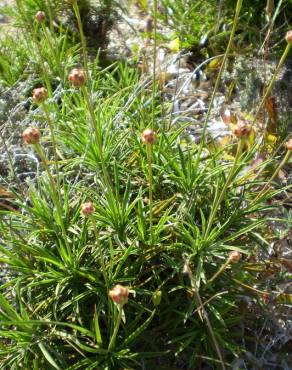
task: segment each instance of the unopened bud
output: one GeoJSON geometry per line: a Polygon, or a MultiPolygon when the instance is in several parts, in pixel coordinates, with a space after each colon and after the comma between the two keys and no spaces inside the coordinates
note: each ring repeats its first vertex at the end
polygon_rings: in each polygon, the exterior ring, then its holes
{"type": "Polygon", "coordinates": [[[145,27],[144,29],[145,33],[151,33],[153,29],[153,19],[150,15],[149,18],[148,16],[145,22],[145,27]]]}
{"type": "Polygon", "coordinates": [[[87,202],[83,204],[82,203],[81,210],[81,214],[85,217],[89,217],[94,213],[95,209],[95,208],[92,202],[87,202]]]}
{"type": "Polygon", "coordinates": [[[159,290],[160,291],[155,291],[152,296],[152,301],[154,306],[157,307],[159,304],[160,306],[162,296],[162,292],[159,290]]]}
{"type": "Polygon", "coordinates": [[[154,130],[150,129],[145,129],[147,130],[144,130],[141,136],[142,142],[146,144],[153,144],[156,138],[156,132],[154,130]]]}
{"type": "Polygon", "coordinates": [[[114,302],[119,305],[123,305],[127,303],[128,302],[129,290],[128,288],[121,285],[116,285],[113,289],[109,291],[109,296],[113,301],[114,302]]]}
{"type": "Polygon", "coordinates": [[[287,149],[288,151],[292,151],[292,138],[291,140],[290,138],[286,144],[287,149]]]}
{"type": "Polygon", "coordinates": [[[235,125],[233,129],[233,133],[236,137],[241,138],[246,138],[250,135],[251,131],[251,127],[245,121],[239,120],[241,121],[238,121],[236,125],[235,125]]]}
{"type": "Polygon", "coordinates": [[[86,80],[84,70],[80,68],[74,68],[70,73],[68,77],[68,79],[73,86],[76,87],[80,87],[84,85],[86,80]]]}
{"type": "Polygon", "coordinates": [[[22,135],[22,137],[25,143],[30,144],[35,144],[39,143],[41,135],[41,134],[38,128],[33,127],[29,127],[25,129],[22,135]]]}
{"type": "Polygon", "coordinates": [[[48,95],[46,88],[42,87],[41,87],[33,90],[33,94],[32,99],[33,97],[34,102],[38,103],[42,103],[43,102],[47,99],[48,95]]]}
{"type": "Polygon", "coordinates": [[[287,32],[285,38],[288,44],[292,44],[292,30],[291,30],[287,32]]]}
{"type": "Polygon", "coordinates": [[[229,255],[229,260],[231,263],[235,263],[239,262],[242,256],[242,254],[240,252],[236,251],[232,251],[229,255]]]}
{"type": "Polygon", "coordinates": [[[225,109],[221,116],[221,117],[224,123],[228,125],[229,124],[231,123],[231,113],[229,109],[225,109]]]}
{"type": "Polygon", "coordinates": [[[38,11],[35,15],[35,20],[39,23],[41,23],[45,21],[46,17],[46,16],[45,12],[41,11],[38,11]]]}

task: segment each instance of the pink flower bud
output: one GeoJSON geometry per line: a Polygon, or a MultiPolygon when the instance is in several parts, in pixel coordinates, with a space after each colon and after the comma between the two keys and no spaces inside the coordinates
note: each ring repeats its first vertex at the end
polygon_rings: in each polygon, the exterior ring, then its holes
{"type": "Polygon", "coordinates": [[[228,125],[229,124],[231,123],[231,113],[229,109],[225,109],[221,116],[221,117],[224,123],[228,125]]]}
{"type": "Polygon", "coordinates": [[[287,32],[285,38],[288,44],[292,44],[292,30],[291,30],[287,32]]]}
{"type": "Polygon", "coordinates": [[[127,287],[123,287],[122,285],[117,285],[109,292],[109,296],[113,301],[114,302],[119,305],[123,305],[127,303],[128,302],[129,290],[127,287]]]}
{"type": "Polygon", "coordinates": [[[84,70],[80,68],[74,68],[70,73],[68,77],[68,79],[73,86],[76,87],[80,87],[84,85],[86,80],[84,70]]]}
{"type": "Polygon", "coordinates": [[[250,135],[251,131],[251,128],[245,121],[239,120],[233,129],[233,133],[236,137],[241,138],[245,137],[246,138],[250,135]]]}
{"type": "Polygon", "coordinates": [[[142,134],[141,137],[143,143],[148,144],[153,144],[156,138],[156,132],[154,130],[150,129],[145,129],[142,134]]]}
{"type": "Polygon", "coordinates": [[[30,144],[35,144],[39,143],[41,135],[41,134],[38,128],[33,127],[29,127],[25,129],[22,135],[22,137],[25,143],[30,144]]]}
{"type": "Polygon", "coordinates": [[[288,151],[292,151],[292,138],[291,140],[290,138],[286,144],[287,149],[288,151]]]}
{"type": "Polygon", "coordinates": [[[43,87],[41,87],[33,90],[33,94],[32,99],[33,97],[34,102],[38,103],[42,103],[43,102],[47,99],[48,95],[48,94],[47,90],[43,87]]]}
{"type": "Polygon", "coordinates": [[[239,262],[242,256],[242,254],[240,252],[236,251],[232,251],[229,255],[229,259],[231,263],[235,263],[239,262]]]}
{"type": "Polygon", "coordinates": [[[45,21],[46,17],[46,16],[45,12],[41,11],[38,11],[35,15],[35,20],[39,23],[41,23],[45,21]]]}
{"type": "Polygon", "coordinates": [[[81,214],[85,217],[89,217],[94,213],[95,209],[95,208],[92,202],[87,202],[83,204],[82,203],[81,210],[81,214]]]}

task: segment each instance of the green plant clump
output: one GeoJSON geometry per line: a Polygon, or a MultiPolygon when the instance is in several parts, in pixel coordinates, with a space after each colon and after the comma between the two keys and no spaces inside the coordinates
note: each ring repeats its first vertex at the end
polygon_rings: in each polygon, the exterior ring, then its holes
{"type": "MultiPolygon", "coordinates": [[[[273,207],[269,200],[285,191],[275,184],[276,176],[290,158],[291,146],[281,146],[257,167],[250,166],[262,145],[250,139],[254,128],[239,122],[235,125],[233,138],[225,149],[207,140],[206,126],[234,36],[241,5],[238,0],[231,36],[212,97],[201,140],[198,145],[183,142],[180,138],[188,125],[170,125],[161,102],[162,97],[153,78],[152,88],[147,88],[135,69],[118,62],[105,69],[100,68],[99,56],[89,55],[78,1],[70,1],[81,43],[76,44],[66,25],[56,25],[50,17],[50,2],[28,2],[46,13],[46,21],[36,22],[30,11],[18,0],[19,27],[26,32],[19,35],[19,41],[11,51],[11,39],[0,41],[4,51],[0,58],[1,82],[9,88],[29,75],[33,76],[25,93],[30,103],[27,126],[22,135],[23,146],[38,162],[38,172],[21,182],[15,173],[10,184],[2,177],[0,191],[0,265],[2,279],[0,293],[0,369],[57,369],[61,370],[93,369],[195,369],[205,362],[213,368],[229,368],[232,360],[245,351],[239,324],[250,318],[242,306],[247,298],[254,302],[268,295],[258,278],[258,273],[266,268],[264,262],[253,263],[253,257],[269,245],[268,221],[273,207]],[[267,178],[267,167],[273,168],[273,174],[267,178]]],[[[289,42],[282,58],[282,64],[292,46],[289,42]]],[[[196,17],[195,29],[185,31],[191,33],[202,26],[196,17]]],[[[274,78],[267,91],[272,90],[274,78]]],[[[1,135],[2,144],[7,140],[1,135]]]]}

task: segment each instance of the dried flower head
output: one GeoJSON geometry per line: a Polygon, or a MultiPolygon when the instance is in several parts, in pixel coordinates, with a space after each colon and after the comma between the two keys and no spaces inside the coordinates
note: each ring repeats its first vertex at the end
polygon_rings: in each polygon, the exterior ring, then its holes
{"type": "Polygon", "coordinates": [[[148,144],[153,144],[156,138],[156,132],[154,130],[150,129],[145,129],[142,133],[141,138],[143,143],[148,144]]]}
{"type": "Polygon", "coordinates": [[[48,96],[48,93],[46,89],[47,88],[41,87],[33,90],[33,97],[32,95],[33,100],[37,103],[41,103],[45,101],[46,100],[48,96]]]}
{"type": "Polygon", "coordinates": [[[84,85],[86,80],[84,70],[80,68],[74,68],[70,73],[68,77],[68,79],[73,86],[76,87],[80,87],[84,85]]]}
{"type": "Polygon", "coordinates": [[[92,202],[87,202],[83,204],[82,203],[81,210],[81,214],[85,217],[89,217],[94,213],[95,209],[95,208],[92,202]]]}
{"type": "Polygon", "coordinates": [[[22,135],[22,137],[25,143],[30,144],[35,144],[39,143],[41,135],[41,134],[38,128],[33,127],[29,127],[25,129],[22,135]]]}
{"type": "Polygon", "coordinates": [[[109,291],[109,296],[113,301],[114,302],[119,305],[123,305],[127,303],[128,302],[129,290],[128,288],[118,284],[119,285],[114,286],[114,288],[113,289],[109,291]]]}
{"type": "Polygon", "coordinates": [[[232,251],[229,255],[229,260],[231,263],[235,263],[239,262],[242,256],[242,254],[240,252],[236,251],[232,251]]]}
{"type": "Polygon", "coordinates": [[[46,16],[45,12],[41,11],[38,11],[35,15],[35,20],[39,23],[41,23],[45,21],[46,17],[46,16]]]}
{"type": "Polygon", "coordinates": [[[289,30],[286,34],[285,38],[288,44],[292,44],[292,30],[289,30]]]}
{"type": "Polygon", "coordinates": [[[286,144],[286,146],[288,151],[292,151],[292,139],[289,139],[286,144]]]}
{"type": "Polygon", "coordinates": [[[246,138],[250,135],[251,131],[251,127],[245,121],[241,120],[239,120],[236,125],[235,125],[233,129],[233,133],[236,137],[241,138],[246,138]]]}

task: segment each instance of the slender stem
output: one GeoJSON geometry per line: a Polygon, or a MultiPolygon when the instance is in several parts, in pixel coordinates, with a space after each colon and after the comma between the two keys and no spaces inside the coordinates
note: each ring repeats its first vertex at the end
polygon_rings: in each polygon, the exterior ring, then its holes
{"type": "Polygon", "coordinates": [[[118,308],[118,315],[117,320],[115,324],[114,331],[110,340],[110,342],[108,348],[108,352],[110,352],[114,347],[116,338],[121,322],[123,310],[123,306],[121,304],[118,308]]]}
{"type": "Polygon", "coordinates": [[[231,169],[224,185],[221,191],[221,193],[218,193],[217,199],[215,199],[211,212],[208,222],[206,230],[204,234],[205,238],[208,234],[216,216],[219,207],[231,182],[232,180],[237,167],[238,161],[242,152],[243,147],[245,143],[245,139],[241,138],[238,143],[237,151],[232,168],[231,169]]]}
{"type": "Polygon", "coordinates": [[[252,125],[254,125],[259,115],[261,110],[263,107],[268,96],[269,96],[272,89],[276,80],[278,74],[283,64],[287,57],[292,45],[291,43],[287,43],[287,45],[282,55],[277,67],[269,84],[264,95],[258,108],[255,114],[254,118],[252,122],[252,125]]]}
{"type": "Polygon", "coordinates": [[[103,255],[102,248],[100,241],[100,237],[99,232],[97,229],[95,222],[93,218],[91,218],[91,222],[93,227],[94,232],[96,241],[98,248],[100,257],[100,261],[104,278],[107,287],[108,289],[108,281],[107,277],[105,264],[103,255]]]}
{"type": "Polygon", "coordinates": [[[93,105],[90,94],[88,92],[87,87],[83,86],[82,89],[83,94],[86,101],[90,116],[90,120],[92,129],[95,137],[97,146],[99,159],[101,164],[101,168],[103,173],[106,184],[108,186],[109,190],[112,189],[112,186],[108,171],[107,170],[103,154],[102,140],[101,133],[101,128],[99,124],[98,123],[98,127],[93,105]]]}
{"type": "Polygon", "coordinates": [[[63,220],[62,213],[62,209],[55,182],[48,165],[46,156],[40,144],[34,144],[36,151],[40,157],[43,164],[47,173],[50,183],[52,191],[52,198],[58,214],[60,224],[63,238],[66,245],[68,255],[70,259],[71,264],[72,262],[72,253],[69,244],[68,244],[66,232],[63,220]]]}
{"type": "Polygon", "coordinates": [[[208,281],[208,283],[210,283],[214,281],[228,266],[230,263],[230,258],[228,258],[225,262],[219,269],[208,281]]]}
{"type": "Polygon", "coordinates": [[[260,290],[250,286],[236,279],[232,279],[233,281],[242,286],[256,293],[263,295],[270,295],[269,292],[263,291],[260,290]]]}
{"type": "Polygon", "coordinates": [[[152,117],[151,128],[153,129],[155,125],[155,105],[156,85],[156,66],[157,46],[157,13],[158,5],[157,0],[153,0],[153,7],[154,25],[153,23],[154,31],[154,36],[153,55],[153,75],[152,104],[152,117]]]}
{"type": "Polygon", "coordinates": [[[88,67],[87,48],[86,41],[83,29],[83,27],[80,12],[77,0],[74,0],[73,5],[73,7],[77,21],[79,31],[80,35],[82,50],[83,56],[83,60],[84,68],[87,76],[88,78],[88,67]]]}
{"type": "Polygon", "coordinates": [[[201,314],[205,321],[208,329],[210,333],[211,337],[212,340],[223,370],[226,370],[225,366],[221,352],[220,348],[215,335],[206,310],[204,306],[205,304],[201,298],[197,284],[190,267],[188,261],[186,261],[185,264],[186,270],[186,272],[188,275],[191,283],[193,294],[194,292],[195,296],[199,310],[197,311],[201,314]]]}
{"type": "Polygon", "coordinates": [[[279,165],[276,169],[274,173],[264,187],[257,196],[252,203],[253,206],[258,200],[259,199],[268,192],[268,190],[269,186],[276,177],[277,176],[279,172],[287,162],[288,161],[291,154],[291,151],[287,150],[287,151],[283,159],[279,165]]]}
{"type": "Polygon", "coordinates": [[[148,177],[149,187],[149,219],[150,235],[150,239],[151,245],[153,242],[153,178],[152,159],[152,144],[146,144],[147,157],[148,167],[148,173],[149,179],[148,177]]]}
{"type": "Polygon", "coordinates": [[[47,121],[49,125],[52,140],[53,148],[54,160],[55,164],[55,168],[57,179],[57,189],[59,198],[60,200],[60,175],[58,165],[57,145],[54,132],[54,123],[51,118],[50,115],[49,109],[46,103],[42,103],[42,106],[46,116],[47,121]]]}
{"type": "MultiPolygon", "coordinates": [[[[31,34],[32,34],[32,38],[37,48],[36,59],[38,59],[39,65],[43,75],[48,93],[49,96],[52,96],[52,88],[50,80],[47,69],[45,66],[46,61],[44,57],[43,58],[42,49],[39,41],[37,38],[36,33],[36,29],[34,26],[34,28],[31,34]]],[[[34,47],[33,50],[35,50],[34,47]]]]}
{"type": "Polygon", "coordinates": [[[53,32],[53,14],[51,6],[51,1],[49,0],[47,2],[46,0],[47,10],[48,8],[49,19],[50,27],[50,31],[53,32]]]}
{"type": "Polygon", "coordinates": [[[226,62],[233,44],[233,41],[235,33],[240,12],[243,0],[237,0],[236,9],[232,26],[232,28],[229,40],[220,68],[215,84],[212,94],[208,109],[204,123],[203,127],[202,136],[199,148],[196,159],[196,166],[194,167],[197,167],[198,163],[199,163],[202,151],[205,143],[207,127],[212,109],[213,107],[214,100],[219,87],[222,75],[224,71],[226,62]]]}
{"type": "Polygon", "coordinates": [[[58,55],[58,45],[53,43],[52,38],[45,24],[43,23],[42,22],[41,26],[44,34],[47,41],[53,57],[53,59],[57,68],[59,75],[63,77],[63,74],[60,65],[60,61],[58,55]]]}

